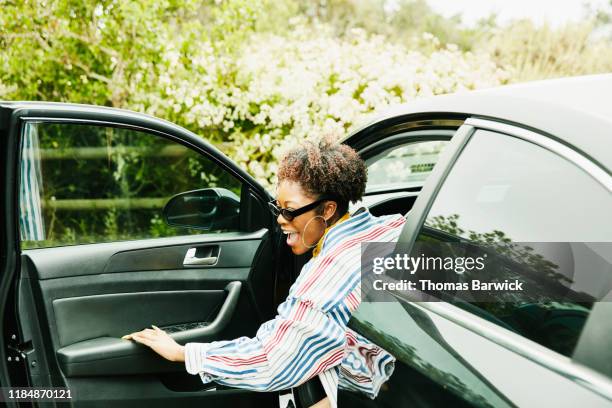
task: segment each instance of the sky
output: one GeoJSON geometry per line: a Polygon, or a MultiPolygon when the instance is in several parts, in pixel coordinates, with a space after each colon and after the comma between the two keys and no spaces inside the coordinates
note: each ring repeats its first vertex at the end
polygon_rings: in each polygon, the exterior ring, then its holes
{"type": "Polygon", "coordinates": [[[570,21],[577,21],[585,18],[584,5],[595,8],[605,7],[609,0],[425,0],[437,12],[448,17],[458,13],[463,15],[463,22],[469,26],[473,25],[478,19],[487,17],[494,12],[498,14],[498,21],[501,25],[510,20],[520,18],[529,18],[539,25],[545,22],[556,27],[570,21]]]}

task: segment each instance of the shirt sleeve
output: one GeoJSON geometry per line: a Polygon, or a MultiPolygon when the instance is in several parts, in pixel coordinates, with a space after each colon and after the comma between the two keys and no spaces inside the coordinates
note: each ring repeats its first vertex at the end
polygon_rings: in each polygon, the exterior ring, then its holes
{"type": "Polygon", "coordinates": [[[342,262],[353,254],[344,253],[342,257],[320,256],[305,275],[298,278],[287,299],[278,307],[278,316],[262,325],[254,338],[243,337],[233,340],[208,343],[187,343],[185,347],[185,367],[190,374],[199,374],[204,382],[213,381],[223,385],[259,391],[272,391],[290,388],[298,385],[334,366],[339,365],[343,358],[346,341],[346,326],[357,302],[359,283],[359,262],[342,262]]]}
{"type": "Polygon", "coordinates": [[[347,343],[343,360],[339,368],[339,387],[351,391],[355,391],[363,393],[372,399],[376,398],[382,385],[389,380],[394,370],[396,359],[392,354],[353,330],[347,328],[347,343]]]}

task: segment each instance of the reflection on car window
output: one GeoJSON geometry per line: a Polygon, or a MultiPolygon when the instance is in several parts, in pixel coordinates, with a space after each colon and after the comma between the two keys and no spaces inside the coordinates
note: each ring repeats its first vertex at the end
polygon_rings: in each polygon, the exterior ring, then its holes
{"type": "Polygon", "coordinates": [[[60,123],[27,123],[24,128],[20,174],[20,234],[23,248],[32,248],[197,234],[207,231],[170,227],[163,221],[161,210],[172,195],[191,190],[212,187],[223,187],[240,197],[241,183],[211,161],[185,146],[160,136],[139,131],[115,127],[60,123]]]}
{"type": "Polygon", "coordinates": [[[415,142],[394,147],[386,150],[366,160],[366,164],[368,168],[368,179],[366,190],[392,188],[400,186],[421,186],[429,175],[438,159],[441,152],[448,142],[446,141],[427,141],[425,142],[415,142]]]}
{"type": "MultiPolygon", "coordinates": [[[[457,303],[462,307],[504,327],[508,327],[530,339],[565,355],[571,356],[592,304],[590,300],[603,298],[601,291],[612,288],[612,273],[603,261],[606,256],[597,242],[612,242],[612,197],[609,191],[572,163],[543,148],[523,140],[487,131],[478,131],[472,138],[453,167],[436,198],[418,238],[417,242],[447,241],[454,238],[489,248],[495,248],[525,242],[540,243],[555,242],[564,250],[545,254],[544,259],[524,253],[516,264],[509,263],[507,274],[520,277],[528,268],[540,274],[542,296],[555,297],[548,290],[561,282],[568,287],[567,297],[562,301],[536,302],[498,302],[475,302],[471,304],[457,303]],[[571,263],[573,276],[563,275],[562,271],[552,270],[562,263],[571,263]]],[[[441,252],[445,246],[439,245],[441,252]]]]}
{"type": "Polygon", "coordinates": [[[352,317],[351,327],[396,357],[395,368],[389,380],[382,387],[375,400],[365,402],[366,396],[341,387],[340,406],[358,406],[389,407],[420,406],[426,402],[428,406],[509,407],[507,399],[458,353],[453,348],[444,338],[435,323],[425,313],[404,301],[363,302],[352,317]]]}

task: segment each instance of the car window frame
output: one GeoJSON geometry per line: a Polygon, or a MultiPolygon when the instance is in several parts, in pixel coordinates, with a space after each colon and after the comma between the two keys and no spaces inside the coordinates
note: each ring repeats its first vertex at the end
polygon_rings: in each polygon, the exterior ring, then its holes
{"type": "MultiPolygon", "coordinates": [[[[40,120],[28,118],[22,122],[20,137],[20,154],[19,185],[20,193],[17,198],[19,206],[21,206],[23,196],[21,194],[23,170],[21,163],[23,163],[24,144],[28,136],[28,125],[32,125],[30,131],[40,125],[59,124],[61,127],[82,126],[89,129],[96,128],[100,129],[127,130],[132,134],[148,138],[152,141],[156,138],[168,146],[178,146],[182,147],[194,157],[203,158],[208,163],[218,169],[222,172],[228,174],[232,180],[232,184],[240,185],[241,191],[245,183],[231,174],[208,156],[203,155],[198,151],[188,146],[179,139],[167,137],[169,135],[163,133],[137,129],[127,126],[111,124],[101,124],[91,121],[74,123],[67,121],[58,121],[40,120]]],[[[100,236],[101,240],[91,241],[83,241],[78,237],[74,242],[51,245],[34,245],[24,249],[23,242],[28,240],[23,240],[23,233],[20,216],[19,228],[20,230],[20,245],[22,250],[52,248],[67,246],[75,246],[130,241],[137,241],[153,239],[157,237],[149,236],[134,237],[136,236],[123,237],[118,239],[107,239],[107,237],[100,236]]],[[[244,228],[244,215],[239,213],[240,230],[233,230],[230,232],[247,232],[244,228]]],[[[44,174],[38,174],[38,182],[42,185],[46,184],[44,174]]],[[[164,238],[184,236],[189,234],[178,233],[175,235],[164,236],[159,238],[164,238]]],[[[177,192],[168,196],[168,198],[180,193],[188,192],[187,190],[177,192]]],[[[45,241],[44,236],[42,239],[35,238],[30,241],[45,241]]],[[[190,230],[194,233],[199,228],[195,227],[190,230]]],[[[221,232],[216,230],[209,231],[215,233],[221,232]]],[[[159,213],[161,216],[161,207],[159,213]]],[[[197,186],[193,185],[192,189],[197,186]]]]}
{"type": "MultiPolygon", "coordinates": [[[[454,129],[442,128],[437,129],[422,129],[410,130],[388,136],[364,147],[359,153],[362,158],[365,162],[371,158],[385,151],[403,147],[412,144],[436,141],[444,141],[449,142],[455,133],[454,129]]],[[[364,195],[373,195],[393,191],[409,191],[421,188],[423,186],[416,186],[403,185],[398,183],[389,187],[389,185],[383,185],[379,188],[367,189],[364,195]]]]}
{"type": "MultiPolygon", "coordinates": [[[[169,122],[149,116],[128,111],[90,106],[68,105],[58,105],[57,109],[45,110],[41,112],[37,109],[16,109],[12,116],[12,127],[17,138],[15,165],[15,179],[14,214],[15,220],[19,220],[19,187],[21,182],[20,165],[23,140],[22,136],[27,123],[37,122],[100,126],[109,126],[147,133],[180,144],[211,161],[229,174],[242,184],[240,219],[241,230],[248,231],[254,230],[255,219],[252,215],[255,199],[260,207],[265,208],[265,203],[270,200],[269,193],[252,177],[210,143],[189,131],[169,122]]],[[[24,250],[21,244],[18,221],[16,221],[14,235],[18,253],[24,250]]],[[[263,221],[265,225],[270,231],[274,231],[274,221],[271,216],[263,221]]]]}
{"type": "MultiPolygon", "coordinates": [[[[441,188],[456,162],[473,135],[479,130],[489,130],[508,137],[513,137],[534,144],[568,160],[579,167],[605,188],[612,189],[612,176],[584,153],[575,147],[561,142],[550,135],[491,118],[469,117],[457,131],[442,154],[417,199],[398,240],[396,251],[402,253],[409,253],[441,188]]],[[[607,398],[612,400],[612,379],[596,371],[587,365],[560,354],[462,309],[447,302],[419,302],[418,306],[437,314],[481,335],[489,340],[554,371],[578,383],[607,398]]],[[[415,301],[405,297],[401,292],[389,292],[394,296],[413,303],[415,301]]],[[[590,334],[587,330],[594,327],[586,325],[577,341],[590,334]]]]}

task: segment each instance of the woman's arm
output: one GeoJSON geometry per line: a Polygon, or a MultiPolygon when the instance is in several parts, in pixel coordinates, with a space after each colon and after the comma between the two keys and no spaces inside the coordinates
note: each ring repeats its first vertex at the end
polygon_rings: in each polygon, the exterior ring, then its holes
{"type": "Polygon", "coordinates": [[[243,337],[233,340],[208,343],[189,343],[185,346],[178,345],[165,331],[155,327],[122,337],[126,339],[132,339],[148,346],[163,357],[171,361],[185,362],[186,370],[192,374],[200,374],[203,380],[207,382],[213,380],[224,385],[261,391],[269,391],[285,389],[298,385],[330,367],[337,365],[342,360],[345,341],[345,327],[323,312],[312,307],[312,302],[289,299],[279,307],[279,315],[274,319],[262,325],[254,338],[243,337]]]}
{"type": "Polygon", "coordinates": [[[274,319],[263,324],[254,338],[242,337],[234,340],[209,343],[188,343],[185,347],[185,363],[187,371],[193,374],[201,374],[204,381],[213,380],[220,384],[259,391],[272,391],[290,388],[300,384],[329,368],[339,364],[343,357],[343,352],[346,340],[345,326],[307,301],[290,298],[279,307],[279,315],[274,319]]]}
{"type": "Polygon", "coordinates": [[[183,348],[164,332],[158,329],[149,329],[129,335],[131,339],[141,342],[171,361],[185,361],[186,370],[192,374],[199,374],[204,382],[215,381],[224,385],[260,391],[266,391],[286,389],[300,384],[331,367],[341,364],[346,340],[346,325],[352,312],[358,303],[359,265],[359,255],[348,249],[341,252],[319,257],[304,268],[286,300],[278,307],[278,316],[263,324],[253,338],[243,337],[233,340],[208,343],[187,343],[183,348]]]}
{"type": "MultiPolygon", "coordinates": [[[[212,381],[231,386],[261,391],[286,389],[302,383],[325,370],[341,363],[346,342],[346,326],[351,315],[360,303],[361,241],[377,241],[390,242],[396,240],[406,219],[399,217],[378,219],[366,228],[360,223],[356,224],[357,230],[340,228],[326,238],[326,250],[306,264],[290,291],[289,297],[279,307],[276,318],[263,324],[253,338],[242,337],[236,340],[207,343],[188,343],[183,351],[187,370],[192,373],[199,373],[204,382],[212,381]]],[[[178,348],[169,346],[169,357],[181,354],[178,348]]],[[[146,336],[156,336],[152,331],[147,331],[146,336]]]]}

